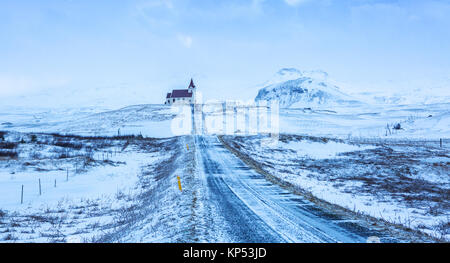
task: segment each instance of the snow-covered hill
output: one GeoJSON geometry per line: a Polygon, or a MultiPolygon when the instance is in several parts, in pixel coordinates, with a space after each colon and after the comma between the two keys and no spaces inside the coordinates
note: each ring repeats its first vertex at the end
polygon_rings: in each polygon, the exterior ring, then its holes
{"type": "Polygon", "coordinates": [[[285,108],[299,108],[336,105],[349,104],[354,104],[361,103],[350,96],[341,92],[337,86],[331,83],[328,79],[328,73],[321,71],[302,71],[292,68],[284,68],[277,72],[273,78],[265,83],[262,89],[260,89],[254,101],[272,101],[276,100],[280,103],[280,107],[285,108]]]}
{"type": "Polygon", "coordinates": [[[44,109],[20,108],[7,111],[0,106],[0,131],[5,130],[25,132],[41,132],[71,134],[92,136],[96,135],[109,136],[116,135],[120,132],[121,135],[140,135],[159,138],[176,136],[171,131],[171,124],[172,120],[175,116],[170,107],[164,105],[154,104],[144,104],[142,105],[133,105],[119,109],[100,112],[97,112],[97,108],[92,109],[66,110],[44,109]]]}

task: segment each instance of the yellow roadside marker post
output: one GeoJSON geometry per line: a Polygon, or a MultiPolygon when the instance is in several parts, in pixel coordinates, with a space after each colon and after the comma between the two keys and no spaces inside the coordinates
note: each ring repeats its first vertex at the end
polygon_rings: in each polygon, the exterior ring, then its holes
{"type": "Polygon", "coordinates": [[[189,152],[189,147],[187,143],[186,146],[186,147],[189,152]]]}
{"type": "Polygon", "coordinates": [[[179,190],[182,191],[182,188],[180,178],[181,177],[177,176],[178,182],[179,190]]]}

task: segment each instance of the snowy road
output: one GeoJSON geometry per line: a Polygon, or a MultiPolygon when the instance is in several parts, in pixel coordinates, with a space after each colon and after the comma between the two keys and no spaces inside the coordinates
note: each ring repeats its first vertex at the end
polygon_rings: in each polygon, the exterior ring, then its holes
{"type": "Polygon", "coordinates": [[[350,222],[323,210],[316,205],[300,196],[292,194],[280,187],[269,182],[260,174],[246,166],[242,161],[226,149],[220,142],[217,137],[209,136],[196,136],[195,141],[198,166],[206,187],[209,201],[217,208],[218,214],[224,223],[222,227],[227,235],[239,242],[365,242],[369,236],[379,236],[382,241],[396,241],[395,239],[368,229],[357,222],[350,222]]]}

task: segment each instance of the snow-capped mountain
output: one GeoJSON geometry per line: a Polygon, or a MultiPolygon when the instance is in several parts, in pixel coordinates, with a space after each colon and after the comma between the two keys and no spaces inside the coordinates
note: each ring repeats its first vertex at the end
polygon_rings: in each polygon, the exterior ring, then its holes
{"type": "Polygon", "coordinates": [[[256,96],[255,101],[272,101],[276,100],[280,103],[280,107],[285,108],[301,108],[315,106],[326,106],[338,104],[353,104],[358,102],[350,96],[341,92],[337,86],[331,83],[328,79],[328,75],[326,72],[318,70],[314,71],[302,71],[292,68],[284,68],[277,72],[273,78],[265,83],[256,96]]]}

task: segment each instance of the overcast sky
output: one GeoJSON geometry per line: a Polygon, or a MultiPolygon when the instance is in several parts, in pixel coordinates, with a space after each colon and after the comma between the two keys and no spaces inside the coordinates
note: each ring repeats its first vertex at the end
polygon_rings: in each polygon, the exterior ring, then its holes
{"type": "Polygon", "coordinates": [[[351,87],[363,90],[385,88],[387,83],[408,83],[424,85],[437,80],[448,80],[450,75],[450,1],[380,0],[200,0],[65,0],[0,0],[0,97],[54,89],[107,87],[111,86],[155,94],[152,103],[158,103],[167,90],[186,86],[192,76],[207,97],[236,98],[268,79],[282,67],[291,67],[308,70],[322,69],[335,79],[351,87]]]}

